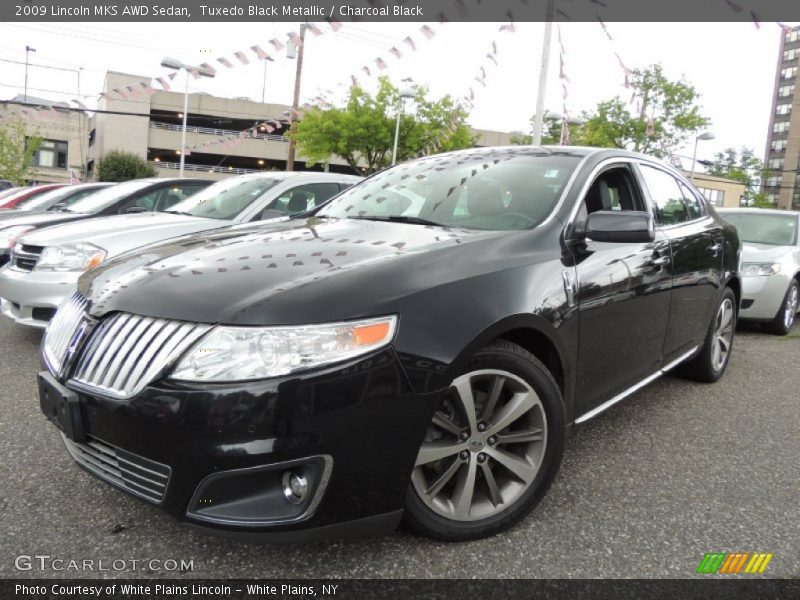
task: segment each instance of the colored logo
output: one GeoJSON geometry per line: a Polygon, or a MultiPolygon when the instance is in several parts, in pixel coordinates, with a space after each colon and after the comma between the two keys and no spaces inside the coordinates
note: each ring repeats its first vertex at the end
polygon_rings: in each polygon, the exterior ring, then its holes
{"type": "Polygon", "coordinates": [[[696,571],[697,573],[708,574],[762,574],[773,557],[773,553],[757,553],[742,552],[738,553],[706,553],[703,558],[696,571]]]}

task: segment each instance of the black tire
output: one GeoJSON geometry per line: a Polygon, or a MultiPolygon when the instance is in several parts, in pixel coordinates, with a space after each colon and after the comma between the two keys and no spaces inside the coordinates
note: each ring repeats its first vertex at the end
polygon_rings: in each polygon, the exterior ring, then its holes
{"type": "Polygon", "coordinates": [[[733,307],[730,343],[732,347],[738,313],[735,295],[731,288],[726,287],[721,294],[712,314],[702,349],[695,356],[684,363],[679,369],[679,373],[687,378],[706,383],[716,382],[724,373],[729,362],[732,348],[728,352],[721,366],[715,366],[713,360],[716,328],[720,309],[725,302],[730,302],[733,307]]]}
{"type": "Polygon", "coordinates": [[[565,438],[564,410],[560,388],[551,374],[541,361],[520,346],[504,340],[497,340],[480,350],[470,361],[459,376],[487,369],[506,371],[525,381],[538,394],[546,419],[546,438],[543,442],[543,456],[536,474],[529,486],[516,500],[490,517],[466,522],[448,518],[437,513],[423,502],[413,484],[410,484],[405,504],[404,523],[414,531],[425,536],[445,541],[465,541],[488,537],[511,527],[524,518],[543,498],[559,469],[563,454],[565,438]]]}
{"type": "Polygon", "coordinates": [[[798,281],[792,280],[783,299],[781,305],[774,318],[771,322],[762,324],[762,329],[766,332],[774,335],[783,336],[787,335],[794,324],[797,305],[798,281]],[[794,309],[792,312],[791,319],[787,322],[786,316],[787,304],[790,300],[794,293],[794,309]]]}

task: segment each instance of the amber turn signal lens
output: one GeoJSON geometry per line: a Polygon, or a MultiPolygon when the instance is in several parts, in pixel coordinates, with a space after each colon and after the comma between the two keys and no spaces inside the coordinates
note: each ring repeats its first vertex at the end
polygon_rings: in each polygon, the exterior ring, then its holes
{"type": "Polygon", "coordinates": [[[353,330],[355,337],[357,347],[373,345],[384,341],[390,333],[391,327],[391,321],[376,323],[355,327],[353,330]]]}

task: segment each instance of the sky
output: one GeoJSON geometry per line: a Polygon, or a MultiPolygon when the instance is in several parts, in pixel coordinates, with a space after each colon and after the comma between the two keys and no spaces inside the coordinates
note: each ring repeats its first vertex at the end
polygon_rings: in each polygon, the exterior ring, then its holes
{"type": "MultiPolygon", "coordinates": [[[[659,62],[670,79],[684,78],[698,90],[703,114],[709,117],[714,140],[699,142],[698,159],[708,159],[726,147],[751,147],[762,157],[766,139],[781,29],[773,23],[762,23],[759,29],[751,23],[607,23],[611,41],[596,23],[562,23],[554,27],[546,91],[546,109],[562,113],[558,34],[560,28],[568,84],[567,109],[574,116],[614,96],[630,99],[615,52],[631,70],[659,62]]],[[[256,43],[269,51],[268,39],[283,38],[299,25],[288,23],[33,23],[0,23],[0,99],[8,99],[23,91],[24,66],[10,61],[24,61],[26,44],[36,49],[28,71],[29,95],[65,101],[80,97],[87,106],[94,106],[107,69],[150,77],[163,76],[167,71],[159,65],[163,56],[173,56],[186,63],[213,62],[218,55],[233,58],[233,52],[243,50],[252,58],[250,64],[229,69],[219,68],[214,79],[191,80],[189,89],[226,97],[248,97],[260,101],[263,91],[267,102],[291,104],[296,62],[280,52],[276,61],[268,63],[265,84],[262,62],[255,60],[248,48],[256,43]],[[81,71],[53,70],[43,65],[81,71]]],[[[343,97],[353,73],[370,86],[360,69],[365,63],[376,73],[375,58],[382,57],[389,67],[382,72],[396,84],[408,77],[428,87],[433,96],[449,94],[459,98],[474,89],[474,107],[468,120],[473,127],[503,131],[531,131],[529,120],[535,111],[544,28],[544,23],[518,23],[515,33],[501,32],[498,23],[463,23],[431,24],[437,34],[429,41],[419,33],[420,23],[347,23],[335,34],[323,23],[324,36],[307,36],[301,95],[303,101],[330,90],[343,97]],[[486,88],[474,80],[482,65],[486,73],[486,88]],[[402,40],[411,33],[418,46],[414,53],[402,40]],[[485,57],[497,44],[497,67],[485,57]],[[400,60],[387,52],[394,45],[404,53],[400,60]]],[[[693,143],[677,153],[691,158],[693,143]]]]}

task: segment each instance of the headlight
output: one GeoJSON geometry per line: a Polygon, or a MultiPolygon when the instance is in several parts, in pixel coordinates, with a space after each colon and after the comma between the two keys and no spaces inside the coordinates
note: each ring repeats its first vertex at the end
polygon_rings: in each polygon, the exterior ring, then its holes
{"type": "Polygon", "coordinates": [[[0,229],[0,250],[12,248],[18,239],[27,232],[35,228],[32,226],[14,226],[3,229],[0,229]]]}
{"type": "Polygon", "coordinates": [[[371,352],[390,343],[395,333],[397,320],[395,316],[374,319],[309,326],[256,328],[219,326],[211,331],[191,348],[172,373],[171,379],[189,381],[234,381],[264,379],[288,374],[348,359],[371,352]]]}
{"type": "Polygon", "coordinates": [[[746,276],[770,276],[779,273],[781,269],[781,265],[778,263],[743,263],[742,268],[742,274],[746,276]]]}
{"type": "Polygon", "coordinates": [[[42,271],[75,271],[82,272],[97,266],[103,261],[107,254],[105,250],[91,244],[83,242],[79,243],[48,247],[44,248],[34,269],[42,271]]]}

